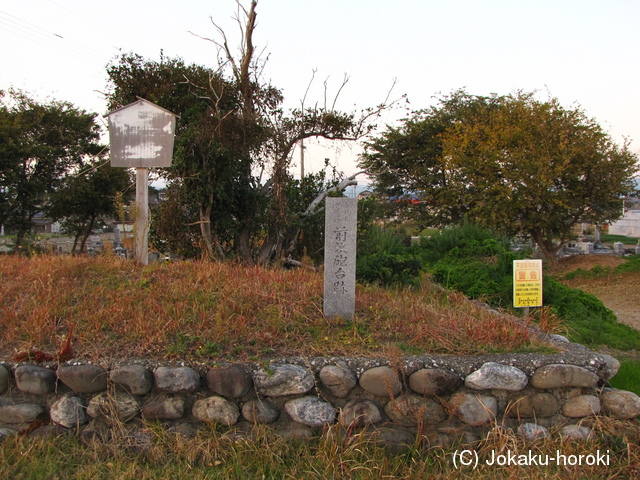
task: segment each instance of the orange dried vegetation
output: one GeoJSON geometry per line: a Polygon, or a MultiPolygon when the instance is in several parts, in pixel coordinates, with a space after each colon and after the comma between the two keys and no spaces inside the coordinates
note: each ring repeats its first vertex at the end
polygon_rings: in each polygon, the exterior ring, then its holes
{"type": "MultiPolygon", "coordinates": [[[[56,352],[64,340],[71,341],[71,326],[75,325],[73,348],[76,358],[168,357],[241,360],[287,355],[315,356],[336,355],[377,355],[391,347],[406,354],[428,353],[465,354],[527,350],[539,346],[527,333],[527,328],[508,316],[496,316],[454,292],[443,292],[426,279],[418,289],[387,289],[358,285],[355,320],[327,319],[322,314],[323,275],[311,271],[241,266],[233,263],[181,262],[140,267],[115,257],[75,257],[37,256],[32,258],[1,256],[0,261],[0,358],[10,358],[23,351],[56,352]]],[[[69,357],[71,346],[69,342],[54,358],[69,357]]]]}

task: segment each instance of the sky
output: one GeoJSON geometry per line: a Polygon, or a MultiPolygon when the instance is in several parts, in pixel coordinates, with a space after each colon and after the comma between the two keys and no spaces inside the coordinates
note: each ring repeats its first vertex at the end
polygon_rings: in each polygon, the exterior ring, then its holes
{"type": "MultiPolygon", "coordinates": [[[[375,106],[384,101],[393,85],[391,100],[406,94],[412,110],[434,106],[438,96],[463,88],[473,95],[508,94],[520,90],[537,92],[541,100],[556,96],[564,107],[580,107],[620,144],[627,138],[634,152],[640,153],[640,64],[636,59],[640,48],[640,0],[321,0],[259,0],[254,43],[267,61],[262,79],[283,90],[286,108],[298,107],[313,77],[306,103],[332,102],[346,75],[350,78],[338,97],[337,108],[349,111],[375,106]]],[[[236,0],[112,0],[103,2],[72,0],[0,0],[0,89],[20,88],[39,100],[54,99],[68,101],[85,110],[105,115],[106,65],[120,54],[132,52],[157,61],[162,50],[166,57],[181,57],[187,62],[212,67],[218,65],[216,44],[204,38],[221,39],[213,23],[224,29],[232,46],[239,43],[236,0]]],[[[348,175],[357,171],[356,158],[362,147],[350,144],[328,145],[308,141],[305,156],[305,171],[318,171],[327,157],[348,175]]],[[[393,125],[408,112],[400,109],[386,112],[379,123],[393,125]]]]}

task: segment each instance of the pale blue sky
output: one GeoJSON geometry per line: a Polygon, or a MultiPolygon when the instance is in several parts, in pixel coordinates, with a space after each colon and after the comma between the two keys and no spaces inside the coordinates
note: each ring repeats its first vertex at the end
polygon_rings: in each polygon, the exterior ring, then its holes
{"type": "MultiPolygon", "coordinates": [[[[390,1],[368,0],[259,0],[255,43],[269,55],[264,78],[284,90],[288,106],[298,106],[314,69],[318,69],[310,100],[323,101],[323,82],[328,76],[329,94],[336,92],[345,73],[351,78],[338,103],[342,109],[362,108],[382,102],[395,77],[395,97],[406,93],[414,110],[432,105],[434,95],[463,87],[472,94],[507,94],[519,89],[557,97],[565,107],[578,103],[620,143],[625,136],[633,140],[631,149],[640,153],[640,124],[636,118],[640,109],[640,63],[636,59],[640,46],[640,0],[402,0],[390,1]]],[[[188,31],[214,38],[217,34],[208,17],[212,17],[233,39],[237,37],[234,0],[186,0],[181,2],[160,0],[113,0],[106,2],[70,0],[0,0],[0,89],[14,86],[32,93],[39,98],[52,97],[72,102],[85,109],[105,114],[105,103],[98,92],[104,90],[106,82],[105,66],[120,50],[157,58],[162,48],[167,56],[180,56],[189,62],[215,66],[216,48],[188,31]]],[[[344,145],[326,150],[309,148],[307,169],[319,168],[325,156],[338,159],[340,168],[348,172],[356,170],[353,159],[359,148],[344,145]]],[[[386,115],[384,121],[390,122],[402,115],[398,112],[386,115]]]]}

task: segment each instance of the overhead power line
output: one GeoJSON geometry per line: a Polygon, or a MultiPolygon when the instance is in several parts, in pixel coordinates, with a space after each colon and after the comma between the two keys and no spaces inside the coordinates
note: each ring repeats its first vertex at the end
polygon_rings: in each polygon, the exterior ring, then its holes
{"type": "Polygon", "coordinates": [[[54,32],[38,26],[4,11],[0,11],[0,29],[22,38],[59,51],[68,55],[81,59],[86,62],[91,62],[103,66],[103,62],[99,59],[104,58],[105,53],[89,48],[72,40],[67,38],[59,33],[54,32]]]}

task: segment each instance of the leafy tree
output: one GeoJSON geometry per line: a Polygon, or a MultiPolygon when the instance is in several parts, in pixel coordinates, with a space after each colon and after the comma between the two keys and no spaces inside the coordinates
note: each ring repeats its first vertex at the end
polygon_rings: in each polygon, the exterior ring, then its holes
{"type": "Polygon", "coordinates": [[[553,260],[558,249],[570,238],[573,227],[577,222],[602,223],[619,218],[621,198],[633,192],[633,176],[637,171],[637,156],[630,152],[627,145],[617,146],[595,121],[587,117],[581,109],[565,109],[554,99],[544,102],[536,101],[532,94],[521,93],[504,97],[498,108],[481,110],[467,122],[457,123],[442,136],[444,167],[451,172],[451,193],[468,207],[469,215],[486,225],[512,235],[530,235],[548,259],[553,260]]]}
{"type": "Polygon", "coordinates": [[[75,236],[72,253],[84,251],[86,241],[100,219],[106,217],[116,217],[118,213],[117,194],[129,191],[133,180],[128,169],[112,167],[100,157],[84,165],[81,171],[68,175],[62,180],[62,184],[51,196],[51,202],[46,213],[54,220],[61,220],[64,229],[75,236]]]}
{"type": "MultiPolygon", "coordinates": [[[[264,262],[276,249],[279,253],[288,240],[288,231],[298,223],[291,216],[292,208],[300,208],[297,198],[307,197],[308,193],[299,195],[291,189],[296,183],[285,169],[265,181],[255,174],[270,167],[268,157],[279,153],[278,147],[273,137],[276,133],[265,113],[249,115],[244,109],[238,88],[233,80],[224,79],[219,72],[193,64],[187,65],[180,59],[147,60],[133,53],[120,57],[109,69],[111,88],[109,95],[111,108],[116,108],[133,101],[140,95],[181,116],[177,124],[173,166],[163,173],[171,183],[172,207],[160,208],[155,218],[165,226],[154,230],[157,235],[166,236],[167,245],[192,254],[194,245],[204,246],[206,256],[224,258],[231,253],[245,259],[249,256],[264,262]],[[192,226],[199,225],[201,242],[168,230],[168,225],[190,232],[192,226]],[[252,247],[245,242],[253,237],[261,238],[261,242],[252,247]],[[294,199],[292,205],[287,205],[289,198],[294,199]],[[179,228],[176,221],[183,222],[179,228]]],[[[280,92],[269,86],[261,87],[253,86],[254,99],[275,108],[282,100],[280,92]]],[[[296,143],[282,134],[279,142],[289,141],[288,153],[296,143]]],[[[310,177],[301,183],[314,185],[318,179],[310,177]]],[[[271,111],[277,117],[281,112],[271,111]]]]}
{"type": "Polygon", "coordinates": [[[519,93],[507,96],[475,97],[457,91],[453,96],[443,98],[439,106],[420,113],[404,123],[403,129],[389,131],[368,147],[372,150],[363,157],[362,164],[377,174],[380,186],[388,185],[396,178],[400,186],[408,190],[415,189],[423,194],[426,208],[435,213],[435,217],[454,219],[456,215],[467,215],[482,224],[506,234],[531,236],[547,258],[555,262],[555,253],[571,236],[572,227],[578,222],[604,223],[620,216],[620,198],[633,192],[633,176],[637,171],[637,156],[628,150],[628,145],[617,146],[598,124],[579,108],[567,109],[560,106],[557,100],[537,101],[532,93],[519,93]]]}
{"type": "Polygon", "coordinates": [[[242,220],[246,217],[247,203],[253,200],[252,190],[240,181],[247,167],[248,159],[235,155],[236,145],[242,143],[243,131],[237,115],[238,101],[232,86],[212,70],[196,65],[186,65],[182,59],[168,59],[162,56],[160,61],[147,60],[135,53],[122,56],[108,68],[110,87],[108,94],[110,108],[114,109],[135,101],[136,97],[141,97],[158,104],[180,116],[176,126],[175,152],[172,168],[162,173],[175,185],[169,192],[180,197],[180,204],[187,202],[194,205],[187,210],[193,215],[185,220],[199,226],[202,242],[209,257],[216,256],[216,251],[223,255],[218,232],[221,224],[233,235],[230,219],[242,220]]]}
{"type": "Polygon", "coordinates": [[[0,107],[0,223],[16,234],[16,251],[20,248],[24,238],[32,229],[32,220],[36,214],[44,211],[50,197],[60,185],[65,174],[82,163],[86,157],[99,154],[103,148],[99,143],[99,127],[95,121],[95,114],[79,110],[67,102],[51,101],[47,103],[39,103],[22,92],[10,91],[7,96],[2,96],[0,107]]]}
{"type": "Polygon", "coordinates": [[[291,236],[302,218],[310,214],[305,210],[296,212],[291,201],[296,200],[290,189],[295,183],[288,172],[294,147],[302,138],[319,137],[335,140],[352,140],[360,138],[372,129],[371,122],[385,105],[358,114],[339,112],[331,105],[303,107],[286,112],[282,109],[282,92],[259,78],[265,64],[256,55],[252,38],[255,27],[257,1],[253,0],[246,9],[238,2],[238,22],[242,35],[239,56],[232,54],[224,32],[218,28],[220,40],[212,40],[218,48],[218,66],[214,69],[185,64],[181,59],[163,59],[159,62],[145,60],[135,55],[125,55],[109,68],[111,87],[109,95],[111,108],[122,106],[141,96],[181,116],[177,126],[174,167],[166,174],[182,188],[181,203],[197,205],[198,216],[189,222],[199,224],[207,255],[225,258],[231,252],[244,261],[263,263],[279,259],[295,248],[296,241],[291,236]]]}
{"type": "Polygon", "coordinates": [[[460,90],[442,98],[437,106],[414,112],[412,117],[404,119],[399,127],[387,126],[387,130],[365,144],[366,149],[360,160],[360,165],[373,177],[375,189],[384,196],[397,200],[390,204],[391,210],[386,216],[398,216],[402,219],[414,218],[424,226],[439,226],[460,221],[464,216],[465,208],[457,202],[449,202],[445,197],[449,183],[449,177],[442,162],[442,145],[441,136],[458,121],[470,115],[473,111],[495,103],[494,98],[472,96],[460,90]],[[409,196],[419,196],[420,203],[407,208],[407,203],[401,200],[409,196]]]}
{"type": "Polygon", "coordinates": [[[322,262],[324,251],[324,216],[321,209],[313,207],[314,202],[326,195],[342,195],[342,191],[345,187],[340,185],[340,175],[334,167],[328,176],[329,164],[329,159],[325,159],[324,168],[315,174],[307,174],[301,180],[293,179],[289,174],[285,193],[287,201],[286,208],[287,228],[284,232],[282,246],[283,252],[275,252],[276,258],[282,256],[299,258],[308,257],[318,264],[322,262]]]}
{"type": "Polygon", "coordinates": [[[163,252],[168,252],[188,258],[194,258],[202,253],[201,248],[202,238],[198,222],[193,220],[198,218],[197,206],[185,199],[187,191],[178,184],[172,183],[167,186],[165,199],[151,209],[151,220],[149,239],[154,249],[163,252]]]}

